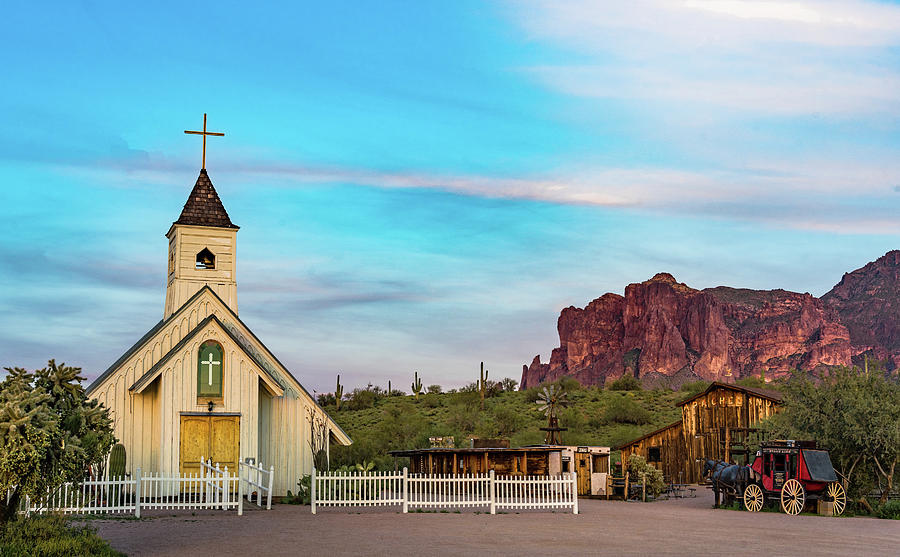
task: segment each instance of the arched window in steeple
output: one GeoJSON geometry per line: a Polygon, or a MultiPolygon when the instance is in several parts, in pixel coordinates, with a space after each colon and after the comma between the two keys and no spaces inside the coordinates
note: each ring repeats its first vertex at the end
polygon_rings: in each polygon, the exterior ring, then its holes
{"type": "Polygon", "coordinates": [[[198,382],[197,398],[221,398],[223,395],[223,378],[224,362],[223,357],[224,353],[221,345],[214,341],[207,341],[200,345],[198,353],[198,370],[197,374],[198,382]]]}
{"type": "Polygon", "coordinates": [[[196,269],[215,269],[215,256],[208,248],[204,248],[196,255],[196,269]]]}

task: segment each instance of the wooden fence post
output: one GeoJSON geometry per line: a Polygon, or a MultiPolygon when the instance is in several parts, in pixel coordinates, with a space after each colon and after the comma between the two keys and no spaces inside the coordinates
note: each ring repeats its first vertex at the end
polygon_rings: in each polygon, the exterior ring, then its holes
{"type": "Polygon", "coordinates": [[[408,513],[408,471],[407,467],[403,467],[402,488],[403,496],[402,511],[404,513],[408,513]]]}
{"type": "Polygon", "coordinates": [[[237,483],[238,483],[237,489],[238,507],[238,516],[242,516],[243,512],[243,480],[242,476],[240,462],[238,465],[237,483]]]}
{"type": "Polygon", "coordinates": [[[646,502],[646,473],[642,473],[642,502],[646,502]]]}
{"type": "Polygon", "coordinates": [[[571,484],[573,500],[573,514],[579,514],[578,502],[577,483],[577,474],[574,470],[571,474],[571,484]]]}
{"type": "Polygon", "coordinates": [[[495,476],[495,472],[492,468],[489,472],[490,508],[490,514],[495,516],[496,512],[496,493],[495,476]]]}
{"type": "Polygon", "coordinates": [[[141,467],[136,468],[134,477],[135,483],[134,500],[135,498],[135,517],[140,520],[141,516],[141,488],[142,480],[141,467]]]}
{"type": "MultiPolygon", "coordinates": [[[[270,465],[268,486],[267,495],[267,500],[266,509],[271,511],[272,493],[274,474],[274,465],[270,465]]],[[[258,490],[258,502],[261,494],[258,490]]]]}
{"type": "Polygon", "coordinates": [[[316,515],[316,470],[314,466],[311,473],[310,490],[310,495],[311,513],[316,515]]]}

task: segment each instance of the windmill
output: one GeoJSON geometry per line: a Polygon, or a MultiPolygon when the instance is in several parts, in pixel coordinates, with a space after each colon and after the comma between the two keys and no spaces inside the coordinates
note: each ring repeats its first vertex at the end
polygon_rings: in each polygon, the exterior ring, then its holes
{"type": "Polygon", "coordinates": [[[558,426],[558,417],[559,409],[568,406],[567,391],[555,383],[545,387],[539,394],[536,403],[539,407],[539,410],[545,413],[548,418],[548,427],[539,429],[547,432],[546,440],[547,444],[556,445],[561,443],[560,432],[568,430],[558,426]]]}

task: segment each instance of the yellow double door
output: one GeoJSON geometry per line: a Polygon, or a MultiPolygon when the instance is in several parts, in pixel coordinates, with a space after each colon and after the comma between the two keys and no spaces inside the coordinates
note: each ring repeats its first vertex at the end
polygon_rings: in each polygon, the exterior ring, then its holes
{"type": "Polygon", "coordinates": [[[213,464],[218,463],[221,468],[228,467],[230,475],[237,475],[239,457],[240,427],[240,416],[206,415],[192,416],[181,416],[180,469],[180,474],[200,474],[200,458],[211,460],[213,464]]]}

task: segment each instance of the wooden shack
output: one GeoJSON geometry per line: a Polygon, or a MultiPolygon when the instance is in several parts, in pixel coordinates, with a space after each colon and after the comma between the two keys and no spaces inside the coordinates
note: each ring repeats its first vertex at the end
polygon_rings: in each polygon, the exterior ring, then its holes
{"type": "Polygon", "coordinates": [[[410,459],[409,472],[415,474],[448,474],[455,475],[487,473],[492,470],[498,475],[526,476],[555,475],[576,471],[578,495],[605,495],[606,480],[609,470],[610,447],[588,446],[536,445],[515,448],[500,447],[445,448],[441,447],[393,451],[389,453],[395,457],[405,457],[410,459]]]}
{"type": "Polygon", "coordinates": [[[682,420],[617,447],[622,453],[623,460],[633,453],[639,454],[661,470],[668,481],[679,483],[695,483],[700,481],[698,461],[705,458],[745,464],[749,463],[751,448],[758,439],[756,427],[758,423],[774,414],[781,401],[780,393],[770,390],[745,387],[713,381],[706,390],[677,404],[682,408],[682,420]]]}
{"type": "Polygon", "coordinates": [[[493,470],[500,475],[547,475],[561,471],[561,448],[550,446],[533,446],[517,448],[495,447],[461,448],[432,448],[391,451],[390,454],[396,457],[406,457],[410,459],[409,472],[415,474],[481,474],[493,470]]]}
{"type": "Polygon", "coordinates": [[[658,429],[616,448],[622,452],[622,460],[626,462],[629,456],[634,452],[643,457],[647,462],[661,471],[667,480],[676,483],[684,483],[689,475],[685,445],[683,435],[682,421],[680,420],[662,428],[658,429]]]}

